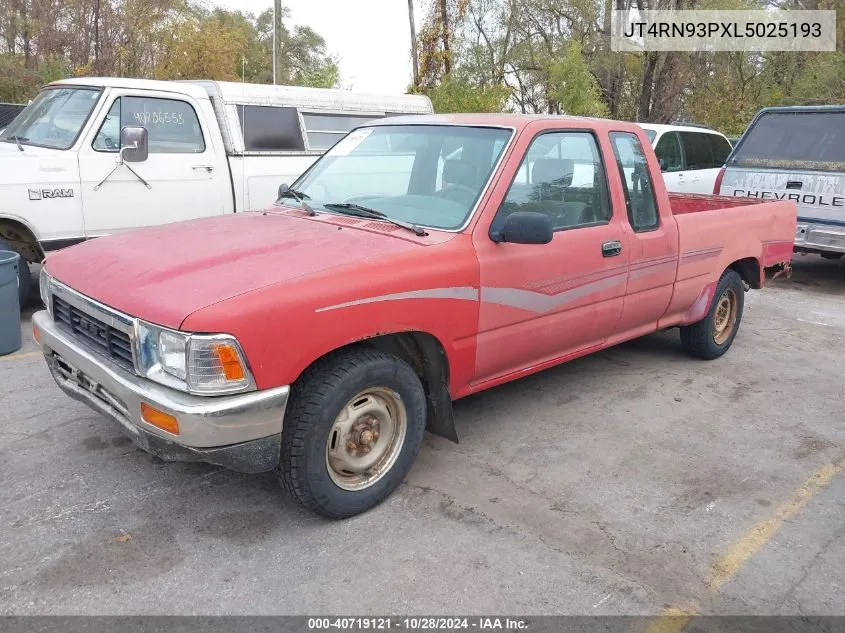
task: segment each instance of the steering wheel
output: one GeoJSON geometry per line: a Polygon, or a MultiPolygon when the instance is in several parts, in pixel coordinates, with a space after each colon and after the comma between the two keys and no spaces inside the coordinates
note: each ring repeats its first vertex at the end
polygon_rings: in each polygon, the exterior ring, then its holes
{"type": "Polygon", "coordinates": [[[466,186],[458,184],[449,184],[444,187],[435,193],[435,196],[461,204],[472,204],[476,197],[477,193],[476,191],[466,186]]]}

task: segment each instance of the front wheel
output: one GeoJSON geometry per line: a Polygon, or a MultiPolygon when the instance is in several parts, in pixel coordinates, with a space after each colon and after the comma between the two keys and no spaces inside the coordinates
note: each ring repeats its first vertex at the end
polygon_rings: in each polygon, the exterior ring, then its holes
{"type": "Polygon", "coordinates": [[[282,451],[277,475],[290,494],[301,504],[320,515],[332,518],[345,518],[364,512],[381,502],[400,484],[409,470],[420,448],[425,427],[426,413],[425,395],[419,379],[411,367],[395,356],[374,350],[358,349],[331,355],[308,369],[294,385],[290,404],[284,420],[282,451]]]}
{"type": "Polygon", "coordinates": [[[693,356],[708,360],[720,357],[729,349],[738,331],[742,317],[744,305],[744,289],[741,277],[736,271],[729,269],[723,274],[718,283],[708,312],[704,319],[697,323],[680,328],[681,343],[684,351],[693,356]]]}

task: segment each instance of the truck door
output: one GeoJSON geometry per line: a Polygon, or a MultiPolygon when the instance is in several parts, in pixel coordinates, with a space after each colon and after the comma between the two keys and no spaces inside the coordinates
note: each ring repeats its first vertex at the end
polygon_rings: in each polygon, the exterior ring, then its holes
{"type": "Polygon", "coordinates": [[[188,96],[154,92],[139,93],[116,89],[109,96],[110,101],[101,120],[94,126],[93,138],[83,143],[79,156],[86,236],[90,237],[138,227],[154,225],[223,213],[231,196],[229,179],[222,148],[215,148],[211,125],[200,113],[199,105],[188,96]],[[112,172],[118,162],[121,128],[128,125],[146,127],[149,137],[149,154],[146,161],[119,166],[112,172]]]}
{"type": "Polygon", "coordinates": [[[491,223],[480,222],[472,235],[480,266],[480,307],[475,382],[479,383],[565,356],[602,343],[614,331],[622,309],[628,262],[627,238],[623,224],[624,215],[612,212],[606,173],[596,137],[591,131],[562,130],[542,132],[533,138],[516,172],[505,172],[504,178],[513,179],[491,223]],[[497,243],[491,240],[490,231],[501,225],[507,215],[516,211],[531,211],[549,215],[555,232],[551,243],[543,245],[497,243]]]}
{"type": "Polygon", "coordinates": [[[628,338],[631,333],[643,334],[656,329],[658,320],[666,312],[671,298],[678,265],[678,243],[677,226],[672,217],[662,218],[659,212],[652,177],[638,136],[628,132],[611,132],[609,136],[616,161],[626,205],[629,239],[629,270],[626,296],[616,335],[621,338],[628,338]]]}

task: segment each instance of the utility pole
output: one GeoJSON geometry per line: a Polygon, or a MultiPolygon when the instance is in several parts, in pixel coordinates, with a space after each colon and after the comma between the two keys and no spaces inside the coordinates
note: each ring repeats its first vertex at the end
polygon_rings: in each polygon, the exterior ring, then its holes
{"type": "Polygon", "coordinates": [[[100,66],[100,37],[99,33],[100,15],[100,0],[96,0],[94,19],[94,29],[95,33],[94,38],[94,48],[95,62],[94,66],[96,75],[101,75],[100,66]]]}
{"type": "Polygon", "coordinates": [[[440,0],[440,7],[443,33],[442,34],[444,61],[444,71],[447,76],[451,71],[451,61],[450,40],[449,23],[448,19],[447,0],[440,0]]]}
{"type": "Polygon", "coordinates": [[[281,30],[282,10],[281,0],[274,0],[273,23],[273,81],[274,85],[277,84],[277,69],[280,64],[280,43],[278,34],[281,30]]]}
{"type": "Polygon", "coordinates": [[[408,0],[408,10],[410,26],[411,40],[412,67],[413,69],[413,85],[415,89],[419,89],[419,68],[418,47],[415,22],[414,13],[414,0],[408,0]]]}

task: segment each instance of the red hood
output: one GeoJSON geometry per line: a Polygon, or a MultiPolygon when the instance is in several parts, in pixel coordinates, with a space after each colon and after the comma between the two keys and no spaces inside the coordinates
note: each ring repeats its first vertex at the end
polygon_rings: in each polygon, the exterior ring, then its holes
{"type": "Polygon", "coordinates": [[[416,238],[410,233],[387,233],[350,227],[351,222],[368,222],[333,216],[299,217],[282,212],[228,215],[148,228],[92,240],[50,255],[46,262],[47,271],[58,280],[85,295],[125,313],[168,327],[177,328],[192,312],[249,291],[363,260],[397,253],[427,243],[443,241],[452,235],[434,233],[428,238],[416,238]]]}

